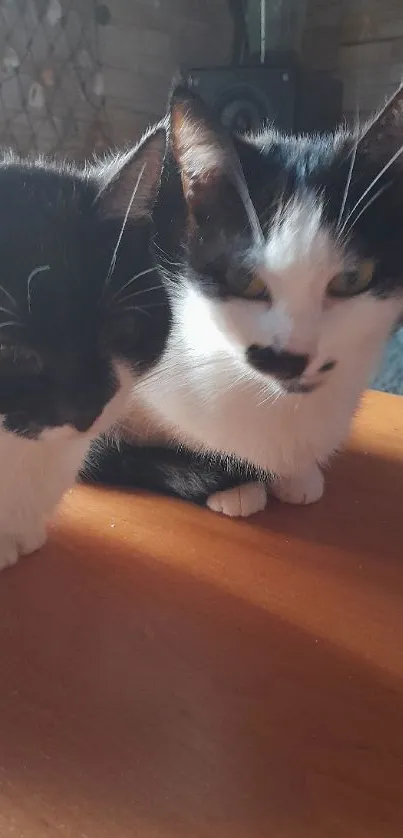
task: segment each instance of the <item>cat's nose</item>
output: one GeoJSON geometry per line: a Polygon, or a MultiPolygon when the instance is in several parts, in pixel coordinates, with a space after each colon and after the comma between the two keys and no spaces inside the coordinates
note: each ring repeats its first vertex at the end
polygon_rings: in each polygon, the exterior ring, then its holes
{"type": "Polygon", "coordinates": [[[260,371],[272,375],[278,379],[286,381],[298,378],[302,375],[309,363],[310,359],[308,355],[304,354],[296,354],[284,351],[276,352],[272,347],[260,347],[256,345],[251,345],[247,351],[247,357],[250,364],[260,371]]]}

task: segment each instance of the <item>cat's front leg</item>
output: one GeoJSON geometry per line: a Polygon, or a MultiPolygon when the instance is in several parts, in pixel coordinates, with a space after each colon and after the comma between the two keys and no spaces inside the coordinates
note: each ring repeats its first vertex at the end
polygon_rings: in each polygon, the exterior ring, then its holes
{"type": "Polygon", "coordinates": [[[4,533],[0,533],[0,571],[16,564],[20,556],[28,555],[40,549],[46,541],[47,535],[45,525],[39,522],[34,525],[27,528],[23,532],[15,534],[4,533]]]}
{"type": "Polygon", "coordinates": [[[271,493],[281,501],[285,503],[303,505],[307,505],[315,503],[321,499],[324,489],[324,478],[322,472],[316,463],[311,468],[303,470],[292,476],[282,477],[276,477],[270,485],[271,493]]]}

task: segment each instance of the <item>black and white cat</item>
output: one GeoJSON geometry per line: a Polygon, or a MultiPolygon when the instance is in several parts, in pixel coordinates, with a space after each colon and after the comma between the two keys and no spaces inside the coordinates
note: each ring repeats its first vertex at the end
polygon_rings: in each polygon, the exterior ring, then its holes
{"type": "Polygon", "coordinates": [[[403,310],[403,93],[400,89],[373,122],[356,131],[343,130],[330,137],[292,138],[267,130],[256,136],[230,139],[201,102],[181,87],[172,96],[170,116],[170,145],[155,211],[156,255],[169,294],[173,315],[169,338],[162,358],[138,388],[133,423],[140,412],[149,428],[148,437],[160,429],[165,443],[187,447],[185,455],[163,447],[143,449],[130,445],[130,421],[125,422],[125,442],[119,451],[107,446],[98,457],[97,479],[161,489],[207,503],[211,508],[232,515],[248,515],[266,506],[266,482],[253,480],[223,492],[220,481],[237,482],[229,465],[230,475],[193,452],[211,452],[244,461],[273,476],[272,490],[281,500],[293,503],[315,503],[323,493],[322,467],[344,441],[361,394],[379,360],[383,346],[403,310]]]}
{"type": "Polygon", "coordinates": [[[42,545],[46,536],[46,519],[67,488],[73,483],[93,438],[110,427],[125,409],[133,384],[156,363],[163,351],[169,328],[169,309],[165,291],[149,255],[150,223],[148,212],[158,186],[166,143],[166,130],[161,124],[134,151],[85,170],[51,164],[41,160],[26,163],[7,154],[0,162],[0,465],[0,568],[14,564],[19,555],[30,553],[42,545]],[[152,335],[148,326],[152,315],[152,335]]]}

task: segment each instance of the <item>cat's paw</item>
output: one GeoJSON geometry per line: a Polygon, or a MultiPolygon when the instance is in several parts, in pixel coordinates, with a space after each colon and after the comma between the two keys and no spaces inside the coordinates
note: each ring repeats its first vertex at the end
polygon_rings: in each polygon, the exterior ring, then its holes
{"type": "Polygon", "coordinates": [[[40,549],[44,544],[46,540],[46,532],[44,527],[38,527],[20,535],[16,535],[0,534],[0,571],[16,564],[20,556],[28,555],[40,549]]]}
{"type": "Polygon", "coordinates": [[[279,500],[285,503],[303,505],[307,505],[315,503],[321,499],[324,489],[324,478],[322,473],[318,466],[314,466],[311,470],[301,474],[285,478],[276,478],[271,485],[271,491],[279,500]]]}
{"type": "Polygon", "coordinates": [[[207,499],[207,506],[213,511],[232,517],[247,517],[261,511],[266,507],[267,499],[267,493],[265,484],[260,482],[252,482],[240,485],[224,491],[220,491],[213,494],[207,499]]]}
{"type": "Polygon", "coordinates": [[[0,534],[0,571],[7,568],[11,567],[17,563],[20,551],[15,537],[7,534],[0,534]]]}
{"type": "Polygon", "coordinates": [[[47,533],[44,526],[38,526],[17,537],[20,555],[25,556],[37,551],[43,547],[47,539],[47,533]]]}

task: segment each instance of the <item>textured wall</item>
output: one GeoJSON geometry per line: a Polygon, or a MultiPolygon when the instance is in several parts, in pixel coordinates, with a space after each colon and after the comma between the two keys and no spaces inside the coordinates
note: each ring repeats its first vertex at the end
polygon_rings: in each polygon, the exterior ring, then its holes
{"type": "Polygon", "coordinates": [[[310,0],[304,43],[305,57],[317,66],[338,71],[344,81],[344,110],[347,118],[355,118],[358,103],[361,116],[365,118],[382,103],[386,96],[394,90],[403,76],[403,0],[310,0]]]}
{"type": "Polygon", "coordinates": [[[357,97],[360,104],[360,109],[365,116],[378,107],[385,97],[395,89],[403,75],[403,3],[397,0],[343,0],[343,21],[341,37],[340,66],[345,85],[345,109],[347,114],[352,114],[356,107],[357,97]]]}
{"type": "Polygon", "coordinates": [[[152,120],[161,115],[164,110],[169,83],[173,73],[180,66],[207,66],[225,64],[229,58],[232,32],[226,0],[110,0],[109,7],[112,13],[111,25],[100,28],[100,53],[105,80],[106,112],[111,124],[112,137],[117,143],[129,139],[133,132],[139,132],[152,120]]]}
{"type": "Polygon", "coordinates": [[[0,0],[0,141],[2,145],[15,145],[22,151],[37,150],[82,156],[97,147],[134,141],[148,124],[163,113],[171,77],[178,66],[204,66],[227,63],[230,51],[232,31],[226,0],[108,0],[109,18],[107,25],[97,25],[94,14],[95,0],[0,0]]]}

